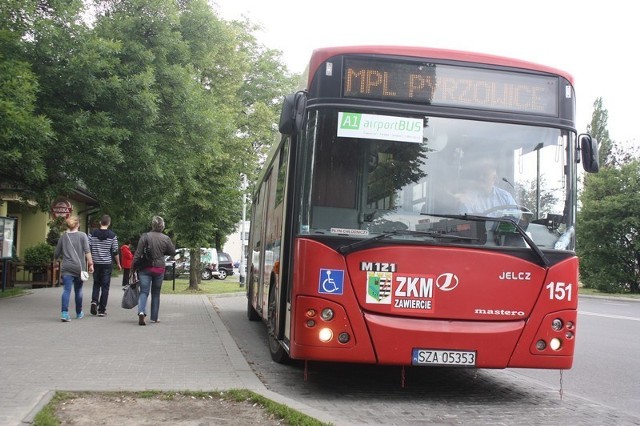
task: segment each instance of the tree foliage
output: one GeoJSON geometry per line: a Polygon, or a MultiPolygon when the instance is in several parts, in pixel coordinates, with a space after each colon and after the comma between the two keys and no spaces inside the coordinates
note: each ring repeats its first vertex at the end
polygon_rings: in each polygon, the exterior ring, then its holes
{"type": "Polygon", "coordinates": [[[640,240],[638,235],[640,228],[640,161],[634,159],[634,154],[611,141],[606,126],[608,113],[604,106],[600,97],[595,103],[590,129],[599,142],[601,167],[598,174],[585,175],[584,188],[580,197],[581,207],[577,217],[577,250],[581,260],[580,264],[581,280],[585,286],[607,292],[639,292],[640,272],[640,240]]]}
{"type": "Polygon", "coordinates": [[[601,167],[618,166],[628,163],[640,157],[640,150],[638,146],[630,141],[617,142],[612,140],[607,129],[608,112],[604,107],[603,99],[598,97],[594,103],[594,110],[592,114],[592,121],[586,128],[592,136],[598,141],[599,149],[599,159],[601,167]]]}
{"type": "Polygon", "coordinates": [[[227,22],[219,18],[206,0],[94,0],[89,21],[82,0],[10,0],[0,5],[0,82],[0,140],[3,183],[7,176],[16,176],[9,189],[20,188],[45,208],[54,197],[71,192],[80,183],[101,202],[100,211],[111,215],[114,230],[124,239],[135,238],[148,228],[153,214],[164,215],[167,229],[179,246],[191,248],[216,245],[219,250],[226,236],[232,232],[241,215],[240,179],[242,174],[252,177],[264,152],[274,139],[281,97],[293,89],[294,76],[290,76],[277,51],[261,46],[252,33],[259,28],[248,21],[227,22]]]}
{"type": "Polygon", "coordinates": [[[54,146],[53,134],[50,119],[37,111],[37,96],[40,88],[37,76],[32,70],[26,54],[23,39],[27,36],[30,26],[36,15],[35,5],[30,1],[13,0],[0,3],[0,182],[0,191],[17,193],[24,199],[43,199],[42,195],[47,181],[46,155],[54,146]]]}
{"type": "Polygon", "coordinates": [[[591,122],[587,127],[587,131],[598,141],[599,147],[599,157],[600,165],[603,167],[609,166],[613,164],[614,160],[612,153],[613,147],[613,142],[610,138],[607,127],[608,117],[608,112],[603,105],[603,99],[599,97],[594,102],[594,109],[591,122]]]}
{"type": "Polygon", "coordinates": [[[603,167],[598,174],[589,175],[581,197],[582,208],[578,217],[577,235],[578,253],[581,258],[581,279],[585,286],[608,292],[640,292],[640,161],[634,161],[619,167],[603,167]]]}

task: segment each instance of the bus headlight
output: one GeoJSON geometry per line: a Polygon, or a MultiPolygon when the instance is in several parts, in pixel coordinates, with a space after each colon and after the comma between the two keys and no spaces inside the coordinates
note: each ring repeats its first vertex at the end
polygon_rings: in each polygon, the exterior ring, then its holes
{"type": "Polygon", "coordinates": [[[322,328],[319,332],[318,336],[320,341],[325,343],[330,341],[333,337],[333,333],[331,329],[327,328],[322,328]]]}
{"type": "Polygon", "coordinates": [[[550,341],[549,345],[552,350],[556,351],[560,349],[562,345],[561,340],[558,338],[554,338],[550,341]]]}

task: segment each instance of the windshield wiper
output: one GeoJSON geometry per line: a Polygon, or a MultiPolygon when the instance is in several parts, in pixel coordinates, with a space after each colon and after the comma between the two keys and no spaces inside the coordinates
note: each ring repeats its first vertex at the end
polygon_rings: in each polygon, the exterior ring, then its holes
{"type": "Polygon", "coordinates": [[[478,240],[477,238],[469,237],[446,233],[435,231],[426,231],[395,230],[393,231],[387,232],[368,239],[362,240],[346,245],[341,246],[336,250],[342,254],[348,254],[364,247],[369,246],[375,242],[378,241],[389,238],[396,235],[405,235],[427,237],[437,239],[451,239],[465,241],[471,241],[478,240]]]}
{"type": "Polygon", "coordinates": [[[533,241],[522,227],[518,223],[516,218],[506,216],[504,217],[493,217],[476,215],[462,214],[454,215],[422,213],[424,215],[453,219],[477,221],[486,221],[503,223],[507,223],[513,225],[539,259],[543,266],[548,267],[550,263],[542,251],[533,241]]]}

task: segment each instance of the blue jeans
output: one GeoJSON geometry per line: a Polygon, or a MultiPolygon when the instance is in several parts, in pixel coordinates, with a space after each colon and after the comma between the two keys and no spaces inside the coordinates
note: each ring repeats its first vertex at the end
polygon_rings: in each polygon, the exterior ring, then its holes
{"type": "Polygon", "coordinates": [[[69,305],[72,286],[74,288],[75,298],[75,302],[76,314],[80,314],[82,311],[83,293],[82,291],[83,287],[83,283],[80,277],[76,277],[71,275],[63,275],[62,278],[63,287],[63,291],[61,299],[61,311],[68,312],[69,305]]]}
{"type": "Polygon", "coordinates": [[[161,289],[164,277],[164,274],[153,274],[147,271],[138,271],[140,290],[138,305],[138,312],[146,315],[146,307],[149,294],[151,291],[151,315],[150,317],[151,321],[157,321],[159,310],[161,289]]]}
{"type": "Polygon", "coordinates": [[[112,270],[112,264],[94,264],[93,282],[92,303],[96,303],[98,305],[97,310],[102,313],[106,312],[106,308],[108,300],[112,270]]]}

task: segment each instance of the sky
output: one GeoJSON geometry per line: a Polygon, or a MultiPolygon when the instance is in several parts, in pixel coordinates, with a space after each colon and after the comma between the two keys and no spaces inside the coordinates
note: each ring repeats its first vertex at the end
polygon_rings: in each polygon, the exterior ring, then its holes
{"type": "Polygon", "coordinates": [[[215,9],[224,20],[247,18],[263,28],[254,35],[267,48],[281,50],[283,61],[293,73],[302,73],[314,48],[353,45],[398,45],[432,47],[492,54],[538,63],[565,71],[574,77],[577,107],[577,130],[584,133],[591,120],[594,101],[600,96],[608,113],[607,129],[613,141],[630,146],[640,142],[640,127],[634,125],[639,108],[634,100],[640,100],[640,63],[637,44],[640,39],[634,3],[627,0],[592,1],[588,0],[538,0],[534,1],[510,0],[393,0],[386,4],[382,1],[344,0],[213,0],[215,9]]]}

